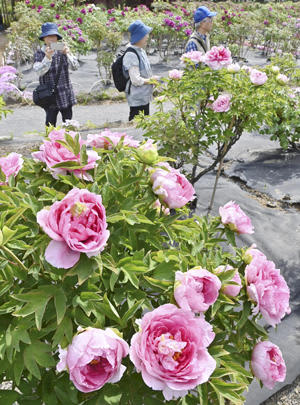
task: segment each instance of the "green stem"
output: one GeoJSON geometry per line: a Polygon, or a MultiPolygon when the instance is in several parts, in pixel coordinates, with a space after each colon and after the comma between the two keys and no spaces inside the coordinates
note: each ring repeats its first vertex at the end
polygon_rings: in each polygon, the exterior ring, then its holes
{"type": "Polygon", "coordinates": [[[28,272],[28,269],[26,267],[11,250],[4,246],[1,246],[1,249],[13,258],[21,268],[27,272],[28,272]]]}

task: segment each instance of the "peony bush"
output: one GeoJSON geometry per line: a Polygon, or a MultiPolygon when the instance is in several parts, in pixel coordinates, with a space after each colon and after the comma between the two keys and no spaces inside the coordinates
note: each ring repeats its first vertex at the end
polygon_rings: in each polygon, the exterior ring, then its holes
{"type": "Polygon", "coordinates": [[[192,184],[196,183],[201,177],[223,162],[226,155],[245,132],[257,132],[270,135],[270,140],[278,140],[284,149],[298,144],[300,138],[299,121],[299,94],[297,85],[299,77],[294,58],[276,58],[263,68],[258,69],[232,62],[232,56],[230,50],[223,46],[214,47],[205,54],[199,51],[188,52],[181,56],[183,74],[176,73],[176,80],[174,71],[169,71],[169,77],[162,79],[157,85],[157,111],[150,116],[141,115],[135,119],[139,127],[143,128],[145,138],[151,137],[158,142],[160,153],[172,156],[177,159],[170,164],[177,169],[184,169],[192,184]],[[206,166],[201,157],[212,151],[214,151],[211,161],[206,166]]]}
{"type": "Polygon", "coordinates": [[[286,367],[280,349],[268,340],[268,325],[277,326],[289,311],[289,289],[280,272],[255,246],[241,248],[235,243],[239,234],[253,233],[253,226],[249,217],[236,203],[230,202],[220,209],[220,216],[207,218],[190,214],[187,204],[194,199],[194,189],[184,175],[166,163],[172,159],[158,155],[155,142],[139,143],[124,134],[115,134],[108,130],[89,135],[85,141],[78,132],[62,128],[50,128],[40,148],[30,158],[14,154],[1,158],[0,221],[0,380],[8,385],[0,394],[1,401],[6,404],[122,404],[222,404],[226,401],[237,404],[244,403],[244,393],[255,376],[269,388],[285,378],[286,367]]]}

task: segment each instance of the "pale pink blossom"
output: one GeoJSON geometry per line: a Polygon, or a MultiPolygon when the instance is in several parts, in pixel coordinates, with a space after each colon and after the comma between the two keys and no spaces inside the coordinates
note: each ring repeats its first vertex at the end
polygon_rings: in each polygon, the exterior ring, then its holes
{"type": "Polygon", "coordinates": [[[271,71],[274,73],[279,73],[280,69],[278,66],[274,65],[272,66],[271,67],[271,71]]]}
{"type": "Polygon", "coordinates": [[[234,63],[227,66],[227,68],[228,72],[232,73],[236,73],[240,71],[241,69],[240,65],[238,63],[234,63]]]}
{"type": "Polygon", "coordinates": [[[195,191],[191,183],[187,180],[185,176],[181,174],[178,170],[171,168],[168,164],[164,163],[161,167],[156,169],[151,176],[151,180],[153,184],[152,188],[155,194],[157,194],[164,203],[166,203],[169,208],[180,208],[187,204],[188,202],[193,200],[194,198],[195,191]]]}
{"type": "Polygon", "coordinates": [[[268,78],[265,72],[260,71],[256,69],[252,69],[250,73],[250,80],[253,84],[258,85],[262,85],[266,82],[268,78]]]}
{"type": "MultiPolygon", "coordinates": [[[[98,154],[92,150],[87,150],[88,163],[80,169],[73,169],[70,167],[54,167],[58,164],[68,163],[70,161],[77,162],[80,167],[80,152],[77,156],[67,148],[59,143],[58,141],[66,141],[65,134],[68,133],[73,139],[77,134],[74,132],[63,129],[50,131],[49,140],[44,140],[43,144],[40,146],[40,150],[32,153],[34,159],[44,162],[47,166],[55,179],[59,175],[64,175],[69,172],[74,174],[76,176],[85,180],[92,181],[92,176],[87,171],[96,167],[96,163],[99,158],[98,154]]],[[[79,142],[80,148],[87,143],[79,137],[79,142]]]]}
{"type": "Polygon", "coordinates": [[[211,104],[211,108],[216,112],[225,112],[229,111],[231,103],[231,95],[227,94],[222,94],[224,95],[219,95],[215,101],[211,104]]]}
{"type": "Polygon", "coordinates": [[[6,177],[6,181],[4,182],[0,182],[0,185],[5,185],[3,184],[8,183],[9,177],[12,176],[16,177],[16,176],[21,169],[23,165],[23,161],[24,162],[21,155],[17,153],[13,152],[11,153],[5,157],[1,157],[0,160],[0,167],[2,171],[6,177]]]}
{"type": "Polygon", "coordinates": [[[202,52],[198,51],[190,51],[188,52],[183,54],[180,59],[184,62],[186,59],[191,61],[192,62],[197,64],[203,62],[204,62],[204,55],[202,52]]]}
{"type": "Polygon", "coordinates": [[[184,273],[178,270],[175,274],[174,297],[177,303],[182,309],[189,310],[195,313],[199,313],[204,312],[217,300],[221,286],[221,282],[218,277],[205,269],[200,267],[196,267],[184,273]]]}
{"type": "Polygon", "coordinates": [[[242,70],[248,73],[249,75],[253,69],[252,67],[245,65],[244,64],[241,68],[241,70],[242,70]]]}
{"type": "Polygon", "coordinates": [[[176,69],[172,69],[174,70],[170,70],[168,74],[170,79],[178,80],[182,78],[184,72],[176,69]]]}
{"type": "Polygon", "coordinates": [[[230,50],[222,46],[217,47],[213,46],[210,51],[206,52],[204,59],[205,64],[209,66],[211,69],[215,70],[219,70],[232,64],[232,61],[231,54],[230,50]]]}
{"type": "Polygon", "coordinates": [[[141,321],[141,330],[132,337],[130,351],[130,359],[134,364],[137,371],[142,373],[142,377],[146,385],[155,390],[161,390],[167,401],[188,395],[188,391],[207,381],[215,369],[216,363],[212,356],[208,353],[207,347],[211,344],[215,336],[211,325],[202,317],[195,317],[191,311],[186,311],[171,304],[165,304],[144,315],[141,321]]]}
{"type": "Polygon", "coordinates": [[[276,79],[280,84],[284,84],[288,83],[289,79],[286,75],[282,74],[278,74],[276,77],[276,79]]]}
{"type": "Polygon", "coordinates": [[[281,352],[278,346],[274,344],[269,341],[263,341],[258,343],[257,343],[253,350],[252,354],[251,363],[251,368],[254,375],[268,388],[272,390],[276,382],[284,382],[286,375],[286,366],[281,352]]]}
{"type": "Polygon", "coordinates": [[[78,390],[85,393],[92,392],[101,389],[107,383],[116,383],[121,379],[126,369],[121,363],[123,358],[127,356],[129,351],[128,344],[112,330],[108,328],[104,330],[93,328],[88,328],[73,337],[71,344],[65,349],[59,348],[59,354],[60,360],[56,367],[58,372],[66,370],[69,372],[70,379],[78,390]]]}
{"type": "Polygon", "coordinates": [[[246,266],[245,273],[245,277],[247,285],[247,290],[248,296],[257,304],[253,312],[254,314],[261,313],[264,318],[271,326],[275,327],[285,315],[290,313],[289,300],[290,296],[290,292],[286,282],[280,273],[280,269],[276,269],[275,265],[272,261],[268,261],[265,256],[260,252],[256,250],[251,252],[252,256],[252,260],[250,264],[246,266]]]}
{"type": "Polygon", "coordinates": [[[125,133],[112,132],[108,129],[105,130],[98,134],[87,134],[87,144],[91,146],[96,148],[107,149],[111,149],[115,148],[118,143],[123,139],[123,145],[136,148],[139,146],[140,142],[135,140],[130,136],[125,133]]]}
{"type": "Polygon", "coordinates": [[[99,254],[104,248],[109,236],[109,231],[107,230],[106,215],[101,196],[90,192],[85,189],[74,188],[60,201],[55,202],[49,209],[43,209],[37,213],[37,221],[44,231],[52,240],[49,244],[45,252],[45,259],[54,267],[67,269],[75,265],[80,260],[80,253],[86,253],[88,257],[95,256],[99,254]]]}
{"type": "MultiPolygon", "coordinates": [[[[237,283],[235,284],[230,284],[226,285],[223,289],[223,293],[228,296],[234,297],[238,295],[239,294],[242,287],[242,282],[238,271],[237,268],[235,273],[230,281],[237,283]]],[[[216,273],[220,273],[228,271],[233,270],[233,267],[229,265],[226,266],[222,265],[223,266],[218,266],[215,270],[216,273]]]]}
{"type": "Polygon", "coordinates": [[[237,204],[236,205],[234,201],[230,201],[223,206],[219,208],[219,215],[220,213],[222,223],[228,226],[232,230],[241,234],[253,234],[254,230],[250,219],[237,204]]]}

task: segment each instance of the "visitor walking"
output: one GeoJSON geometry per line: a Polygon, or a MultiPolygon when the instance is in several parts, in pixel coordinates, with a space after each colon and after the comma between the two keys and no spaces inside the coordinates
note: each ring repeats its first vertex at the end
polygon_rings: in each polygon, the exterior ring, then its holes
{"type": "Polygon", "coordinates": [[[48,85],[49,87],[56,88],[55,93],[55,101],[51,104],[43,107],[46,113],[46,126],[52,125],[56,126],[58,113],[61,112],[63,123],[67,120],[71,120],[73,115],[72,108],[76,101],[69,74],[69,67],[73,70],[78,69],[79,64],[75,56],[71,54],[68,46],[61,42],[62,38],[55,23],[46,22],[42,26],[42,32],[39,39],[45,42],[39,51],[35,52],[33,69],[39,76],[40,84],[48,85]]]}
{"type": "Polygon", "coordinates": [[[149,116],[150,110],[149,106],[152,98],[153,88],[153,81],[158,80],[158,76],[152,76],[152,72],[149,60],[144,49],[146,47],[152,27],[146,26],[141,20],[136,20],[129,26],[130,38],[130,44],[128,44],[128,48],[133,48],[133,50],[128,49],[125,54],[123,60],[123,75],[128,79],[125,91],[127,100],[130,108],[129,121],[131,121],[140,111],[149,116]]]}
{"type": "Polygon", "coordinates": [[[206,7],[202,6],[197,9],[194,14],[194,31],[190,37],[186,45],[185,52],[195,51],[199,51],[206,52],[210,50],[210,40],[209,35],[212,29],[213,25],[213,17],[218,13],[212,12],[206,7]]]}

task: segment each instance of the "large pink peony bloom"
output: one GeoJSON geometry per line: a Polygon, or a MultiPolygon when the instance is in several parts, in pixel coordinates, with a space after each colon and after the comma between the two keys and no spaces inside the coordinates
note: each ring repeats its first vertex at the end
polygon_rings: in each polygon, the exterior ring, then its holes
{"type": "MultiPolygon", "coordinates": [[[[242,287],[242,284],[240,276],[238,271],[237,269],[231,281],[232,281],[238,284],[237,285],[231,284],[225,286],[223,290],[223,293],[228,296],[234,297],[238,295],[239,294],[242,287]]],[[[233,270],[233,267],[229,265],[225,266],[220,266],[214,270],[218,273],[221,273],[225,271],[233,270]]]]}
{"type": "Polygon", "coordinates": [[[74,337],[72,343],[65,349],[60,349],[60,361],[57,365],[57,371],[61,372],[67,368],[71,380],[77,389],[86,393],[98,390],[107,383],[116,383],[121,379],[126,369],[124,365],[121,364],[122,358],[128,356],[129,348],[127,343],[109,328],[104,330],[93,328],[88,328],[74,337]]]}
{"type": "Polygon", "coordinates": [[[261,85],[265,83],[266,82],[268,78],[265,72],[262,72],[256,69],[252,69],[250,73],[250,80],[253,84],[257,85],[261,85]]]}
{"type": "Polygon", "coordinates": [[[210,51],[208,51],[205,55],[204,60],[205,64],[209,66],[211,69],[215,70],[219,70],[232,64],[232,61],[231,54],[230,50],[222,46],[217,47],[213,46],[210,51]]]}
{"type": "Polygon", "coordinates": [[[253,373],[267,388],[272,389],[276,382],[284,382],[286,375],[286,366],[280,350],[278,346],[274,344],[269,341],[258,342],[254,348],[252,353],[251,366],[253,373]]]}
{"type": "Polygon", "coordinates": [[[123,145],[132,147],[137,148],[141,142],[135,140],[130,136],[125,133],[112,132],[106,129],[99,134],[87,134],[87,144],[91,146],[96,148],[107,149],[113,149],[123,138],[123,145]]]}
{"type": "Polygon", "coordinates": [[[211,325],[201,317],[195,317],[191,311],[186,311],[171,304],[167,304],[145,314],[141,321],[141,331],[132,336],[130,351],[130,358],[138,372],[142,372],[142,377],[145,383],[154,390],[162,390],[166,400],[185,396],[189,390],[207,381],[216,367],[216,363],[207,350],[215,336],[211,325]]]}
{"type": "Polygon", "coordinates": [[[217,99],[213,102],[211,106],[212,108],[215,112],[225,112],[229,111],[230,107],[230,103],[231,97],[229,94],[222,94],[224,95],[219,95],[217,99]]]}
{"type": "Polygon", "coordinates": [[[151,177],[151,180],[153,184],[153,189],[154,193],[158,195],[162,201],[163,201],[167,204],[169,208],[181,208],[194,198],[195,191],[191,183],[187,180],[185,176],[181,174],[178,170],[171,168],[167,163],[160,165],[165,168],[159,168],[155,170],[151,177]]]}
{"type": "Polygon", "coordinates": [[[217,276],[200,267],[196,267],[184,273],[179,271],[176,272],[175,281],[174,297],[177,303],[182,309],[189,310],[195,313],[205,312],[213,303],[217,300],[221,286],[221,282],[217,276]]]}
{"type": "Polygon", "coordinates": [[[48,246],[45,253],[45,257],[48,262],[55,267],[67,269],[75,265],[78,261],[80,257],[80,253],[86,253],[88,257],[95,256],[99,254],[104,248],[109,236],[109,232],[107,228],[105,209],[103,205],[101,196],[90,192],[85,189],[74,188],[60,201],[55,202],[49,209],[43,209],[37,213],[37,221],[44,231],[49,237],[53,239],[48,246]]]}
{"type": "Polygon", "coordinates": [[[176,69],[172,69],[174,70],[170,70],[168,73],[169,78],[172,79],[178,80],[182,78],[184,72],[176,69]]]}
{"type": "MultiPolygon", "coordinates": [[[[88,162],[82,169],[62,168],[55,168],[54,166],[60,163],[65,163],[69,161],[76,161],[80,166],[80,153],[76,156],[68,149],[56,141],[65,141],[65,137],[66,129],[61,129],[59,130],[53,130],[49,135],[49,141],[46,139],[40,147],[40,151],[32,153],[33,158],[41,161],[45,163],[55,178],[60,174],[64,175],[68,172],[72,172],[76,176],[84,179],[85,180],[92,181],[92,177],[85,171],[95,168],[96,162],[99,158],[98,154],[95,151],[87,150],[88,162]]],[[[74,138],[76,133],[68,130],[68,134],[74,138]]],[[[81,146],[87,143],[80,138],[79,139],[80,146],[81,146]]]]}
{"type": "Polygon", "coordinates": [[[279,323],[286,313],[290,313],[289,300],[290,292],[285,280],[280,274],[280,270],[275,268],[275,264],[271,261],[268,261],[264,255],[255,249],[252,249],[252,260],[250,264],[246,266],[245,273],[245,277],[247,285],[247,291],[250,298],[257,303],[254,313],[258,313],[260,311],[265,320],[271,325],[274,326],[279,323]]]}
{"type": "Polygon", "coordinates": [[[3,185],[7,183],[9,179],[9,177],[13,175],[15,177],[23,166],[23,162],[22,155],[21,155],[17,153],[13,152],[11,153],[5,157],[1,157],[0,160],[0,167],[2,171],[6,177],[6,182],[0,182],[0,185],[3,185]]]}
{"type": "Polygon", "coordinates": [[[219,215],[220,213],[222,223],[226,225],[232,230],[237,232],[241,234],[253,234],[254,230],[250,219],[237,204],[233,201],[229,201],[228,203],[223,206],[219,208],[219,215]]]}

